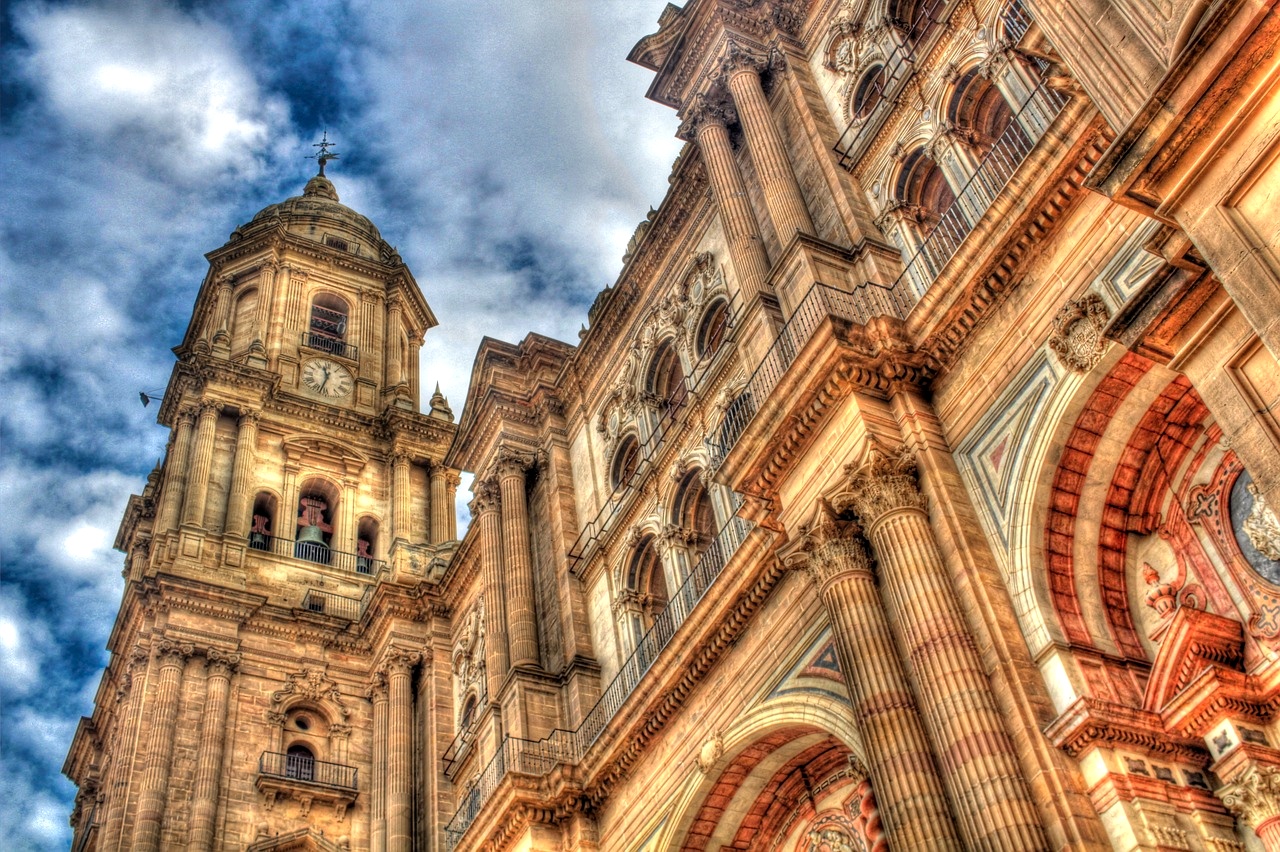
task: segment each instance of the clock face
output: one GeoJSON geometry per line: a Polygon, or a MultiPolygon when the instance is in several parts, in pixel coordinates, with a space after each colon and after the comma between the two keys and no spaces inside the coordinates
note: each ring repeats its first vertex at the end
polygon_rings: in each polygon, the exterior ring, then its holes
{"type": "Polygon", "coordinates": [[[332,360],[318,357],[307,362],[302,367],[302,382],[309,389],[325,397],[338,398],[348,395],[353,388],[353,379],[351,373],[342,365],[332,360]]]}

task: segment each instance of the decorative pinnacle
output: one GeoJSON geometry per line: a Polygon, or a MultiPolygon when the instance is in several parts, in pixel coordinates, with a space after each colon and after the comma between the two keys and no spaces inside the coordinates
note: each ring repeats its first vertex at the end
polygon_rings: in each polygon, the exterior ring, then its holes
{"type": "Polygon", "coordinates": [[[331,142],[327,139],[327,128],[323,134],[321,143],[313,143],[313,147],[320,149],[315,155],[308,155],[308,158],[317,159],[319,164],[319,176],[325,176],[325,165],[327,161],[339,158],[339,154],[328,150],[337,143],[331,142]]]}

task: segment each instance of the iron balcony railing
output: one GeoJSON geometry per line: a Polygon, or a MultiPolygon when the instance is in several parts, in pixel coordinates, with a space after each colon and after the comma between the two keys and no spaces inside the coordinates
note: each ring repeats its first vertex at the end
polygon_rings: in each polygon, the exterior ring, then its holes
{"type": "Polygon", "coordinates": [[[325,352],[329,354],[351,360],[358,360],[358,349],[355,345],[347,343],[341,339],[313,331],[302,332],[301,342],[304,346],[325,352]]]}
{"type": "Polygon", "coordinates": [[[250,533],[249,548],[323,565],[342,571],[371,576],[381,573],[386,567],[386,561],[359,554],[333,550],[321,542],[309,541],[301,541],[260,533],[250,533]]]}
{"type": "Polygon", "coordinates": [[[887,288],[869,282],[848,292],[815,283],[785,324],[739,396],[729,406],[718,432],[707,441],[715,466],[722,462],[814,333],[827,317],[862,324],[879,315],[904,319],[941,270],[960,247],[972,228],[966,211],[985,211],[1001,192],[1044,134],[1028,135],[1018,121],[1027,109],[1046,119],[1046,128],[1065,106],[1069,99],[1042,82],[1032,93],[950,205],[910,259],[894,284],[887,288]]]}
{"type": "Polygon", "coordinates": [[[346,790],[357,790],[357,767],[317,760],[305,755],[270,752],[262,752],[259,764],[259,773],[264,776],[314,784],[346,790]]]}
{"type": "Polygon", "coordinates": [[[599,737],[712,585],[751,531],[749,522],[734,516],[719,532],[701,556],[688,577],[676,592],[575,731],[557,730],[543,740],[533,741],[509,737],[505,738],[489,762],[461,796],[458,810],[446,828],[446,838],[449,849],[454,849],[509,771],[529,775],[545,775],[558,765],[578,763],[599,737]]]}
{"type": "MultiPolygon", "coordinates": [[[[631,473],[615,486],[594,517],[584,525],[569,552],[570,563],[574,565],[586,555],[593,545],[605,536],[616,518],[634,493],[630,486],[637,478],[646,472],[649,464],[664,444],[673,426],[680,421],[678,416],[688,395],[700,391],[720,359],[716,357],[729,349],[732,343],[730,335],[726,334],[715,351],[706,354],[677,391],[661,404],[658,422],[650,433],[640,443],[634,468],[631,473]]],[[[736,328],[739,310],[734,302],[725,312],[721,321],[730,332],[736,328]]]]}
{"type": "Polygon", "coordinates": [[[354,622],[360,620],[363,614],[366,598],[357,599],[339,595],[315,588],[309,588],[302,601],[301,608],[307,611],[343,619],[354,622]]]}
{"type": "Polygon", "coordinates": [[[905,284],[922,296],[936,276],[960,247],[976,221],[999,195],[1042,137],[1048,123],[1059,114],[1068,102],[1067,96],[1051,88],[1041,81],[1021,106],[1001,135],[986,153],[980,163],[932,228],[908,262],[895,287],[905,284]],[[1046,117],[1045,127],[1030,135],[1021,119],[1029,117],[1046,117]]]}

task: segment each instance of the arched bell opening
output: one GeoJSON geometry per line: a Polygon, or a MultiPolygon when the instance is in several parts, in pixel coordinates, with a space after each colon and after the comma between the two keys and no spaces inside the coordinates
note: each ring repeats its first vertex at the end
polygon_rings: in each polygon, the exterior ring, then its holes
{"type": "Polygon", "coordinates": [[[331,545],[338,502],[339,492],[337,487],[323,479],[313,478],[304,482],[299,490],[299,496],[296,508],[296,536],[294,550],[294,557],[322,564],[329,564],[332,558],[331,545]]]}
{"type": "Polygon", "coordinates": [[[309,332],[307,342],[309,346],[342,356],[347,356],[347,348],[345,344],[347,340],[350,315],[350,307],[346,300],[334,293],[322,292],[314,296],[311,303],[309,322],[309,332]]]}
{"type": "Polygon", "coordinates": [[[379,542],[379,524],[376,518],[365,516],[359,519],[357,531],[356,569],[358,573],[367,574],[373,573],[374,564],[377,557],[379,542]]]}
{"type": "Polygon", "coordinates": [[[249,547],[260,550],[270,550],[272,546],[272,540],[275,534],[278,505],[278,498],[273,494],[266,491],[259,491],[255,496],[252,509],[249,540],[249,547]]]}

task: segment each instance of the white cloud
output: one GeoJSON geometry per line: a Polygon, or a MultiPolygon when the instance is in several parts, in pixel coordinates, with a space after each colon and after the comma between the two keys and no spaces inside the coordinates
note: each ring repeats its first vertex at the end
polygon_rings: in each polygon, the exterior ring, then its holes
{"type": "Polygon", "coordinates": [[[265,97],[237,53],[229,32],[214,22],[189,17],[157,2],[137,2],[120,4],[58,7],[25,7],[16,23],[31,47],[25,66],[30,82],[43,91],[48,106],[68,126],[92,134],[99,144],[124,147],[129,153],[165,166],[171,177],[192,177],[233,165],[242,171],[253,161],[244,155],[264,148],[272,130],[284,122],[285,111],[279,98],[265,97]]]}

